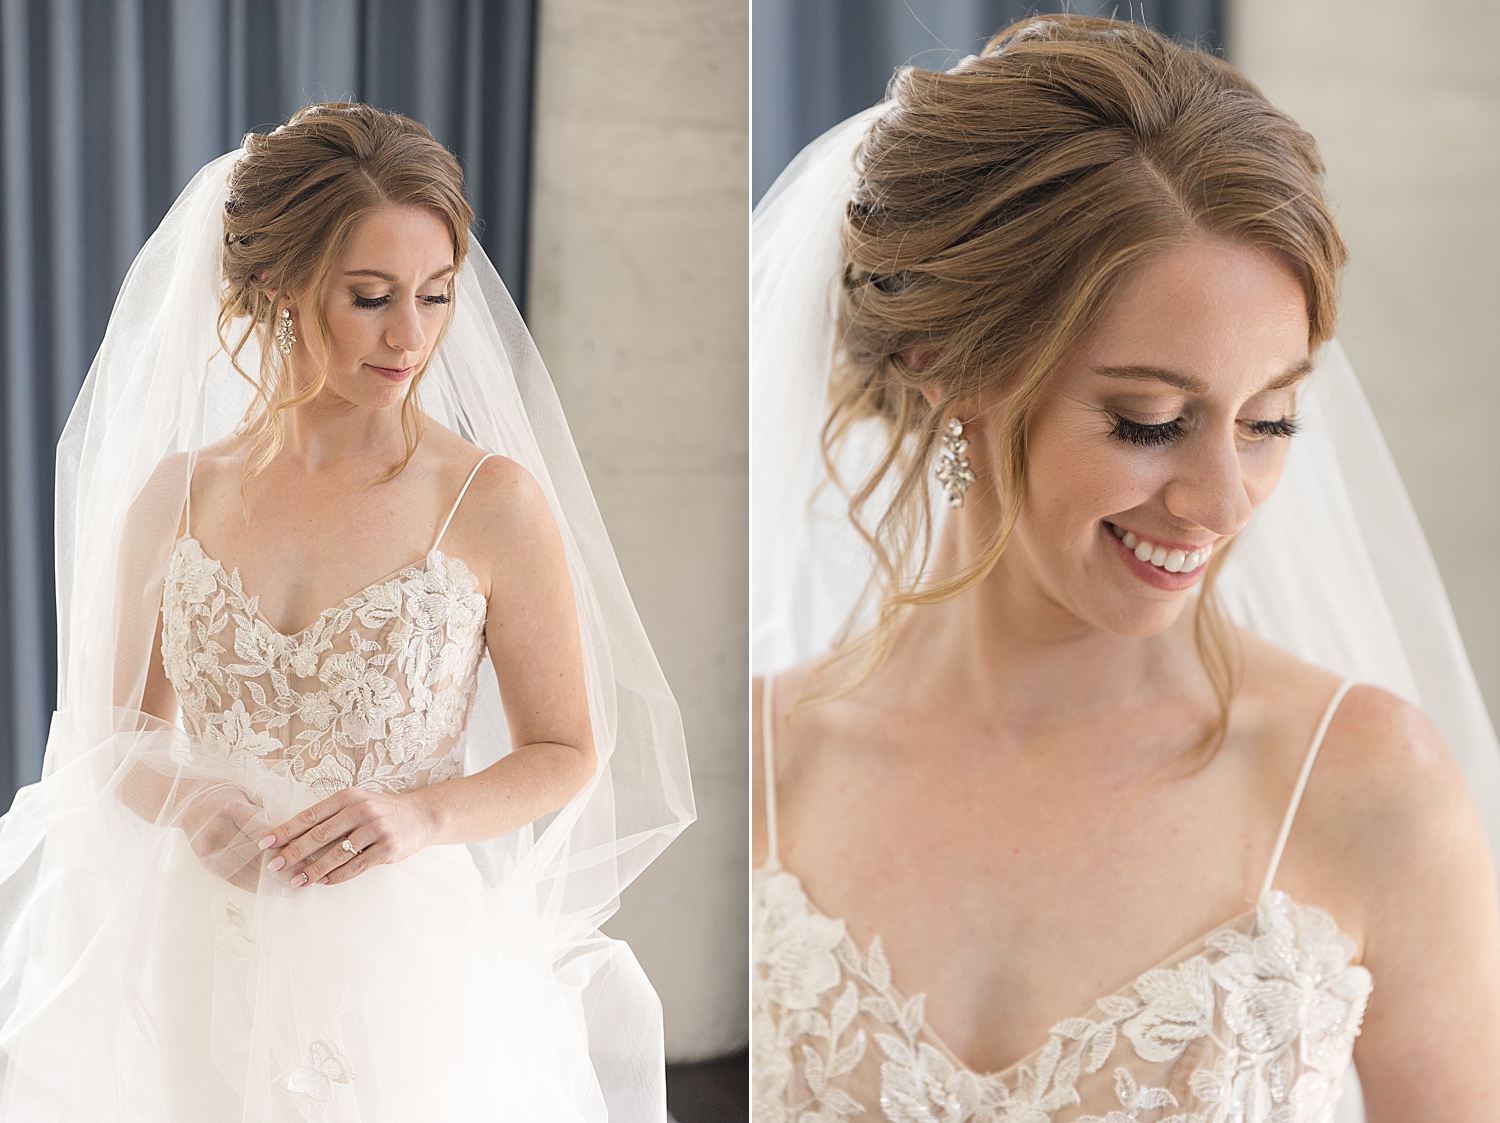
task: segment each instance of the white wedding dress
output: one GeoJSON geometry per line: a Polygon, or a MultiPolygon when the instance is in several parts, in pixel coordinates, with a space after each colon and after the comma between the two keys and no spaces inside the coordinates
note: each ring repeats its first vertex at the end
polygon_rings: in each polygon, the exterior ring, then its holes
{"type": "MultiPolygon", "coordinates": [[[[679,713],[632,605],[552,385],[524,323],[479,245],[473,243],[456,277],[448,328],[416,387],[423,413],[486,451],[513,459],[535,479],[558,529],[573,593],[597,772],[563,808],[496,839],[429,847],[340,884],[292,888],[256,845],[269,828],[348,785],[399,793],[485,769],[513,750],[502,697],[483,648],[487,605],[464,558],[444,552],[441,531],[427,554],[325,609],[294,635],[274,629],[259,611],[259,593],[197,540],[188,498],[196,453],[237,431],[255,392],[226,356],[217,329],[223,283],[224,211],[238,151],[211,162],[191,182],[131,266],[100,348],[59,442],[57,482],[58,698],[39,782],[23,788],[0,822],[0,1119],[14,1123],[406,1123],[517,1120],[660,1123],[666,1118],[661,1003],[627,945],[600,932],[624,890],[695,815],[679,713]],[[181,703],[179,724],[142,709],[159,628],[161,663],[181,703]]],[[[260,369],[260,335],[239,352],[241,370],[260,369]]]]}
{"type": "MultiPolygon", "coordinates": [[[[336,886],[277,889],[262,871],[258,893],[208,872],[178,831],[149,864],[158,892],[123,901],[102,922],[120,930],[119,952],[139,957],[124,970],[125,991],[111,994],[93,983],[87,961],[21,1037],[9,1056],[7,1119],[104,1119],[105,1098],[120,1110],[107,1118],[163,1122],[260,1121],[578,1120],[596,1099],[582,1024],[521,920],[485,903],[479,874],[466,846],[439,845],[336,886]],[[109,1027],[108,1040],[91,1040],[95,1027],[109,1027]]],[[[190,752],[234,771],[245,793],[277,819],[347,786],[398,793],[463,774],[466,726],[480,670],[487,606],[467,565],[440,550],[443,531],[425,557],[347,597],[293,636],[278,632],[258,613],[257,597],[193,538],[189,526],[170,554],[162,601],[162,662],[180,701],[190,752]]],[[[108,835],[84,829],[74,837],[56,830],[48,845],[107,846],[108,835]]],[[[104,963],[101,980],[121,966],[104,963]]],[[[59,922],[51,935],[75,930],[59,922]]]]}
{"type": "Polygon", "coordinates": [[[1053,1026],[1045,1044],[1004,1070],[985,1074],[968,1069],[933,1032],[924,1017],[924,996],[902,994],[877,936],[866,950],[857,946],[840,920],[823,914],[777,857],[770,680],[766,680],[763,726],[769,856],[753,876],[753,1101],[757,1123],[1332,1123],[1372,983],[1369,971],[1350,962],[1356,946],[1326,913],[1272,888],[1280,857],[1324,734],[1350,683],[1343,684],[1329,704],[1307,753],[1255,908],[1209,932],[1088,1009],[1053,1026]]]}

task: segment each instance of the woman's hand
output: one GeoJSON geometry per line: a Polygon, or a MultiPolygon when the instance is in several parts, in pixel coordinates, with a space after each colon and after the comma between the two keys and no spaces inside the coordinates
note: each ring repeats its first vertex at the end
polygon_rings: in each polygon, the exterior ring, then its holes
{"type": "Polygon", "coordinates": [[[253,892],[257,890],[260,874],[260,849],[256,842],[268,823],[264,810],[236,789],[216,786],[192,796],[183,809],[179,821],[202,865],[217,877],[253,892]]]}
{"type": "Polygon", "coordinates": [[[426,846],[432,834],[432,821],[417,793],[398,795],[373,792],[351,786],[293,816],[260,841],[260,848],[274,851],[266,870],[283,874],[294,887],[315,883],[336,884],[349,880],[375,865],[398,862],[426,846]],[[352,843],[352,849],[343,848],[345,839],[352,843]]]}

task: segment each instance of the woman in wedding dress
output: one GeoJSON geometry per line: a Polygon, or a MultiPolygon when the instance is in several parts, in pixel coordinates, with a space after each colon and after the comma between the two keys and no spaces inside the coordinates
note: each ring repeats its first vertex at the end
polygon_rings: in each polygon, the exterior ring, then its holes
{"type": "Polygon", "coordinates": [[[59,450],[59,549],[62,685],[42,782],[22,791],[0,830],[0,874],[6,878],[2,1116],[8,1120],[584,1120],[665,1118],[659,1005],[627,947],[598,934],[622,887],[692,816],[677,713],[639,629],[545,373],[493,269],[472,243],[459,163],[417,123],[358,104],[315,105],[200,172],[136,261],[59,450]]]}
{"type": "Polygon", "coordinates": [[[1356,385],[1331,338],[1344,248],[1324,200],[1315,143],[1224,62],[1130,24],[1058,15],[1018,23],[947,74],[900,70],[885,103],[813,143],[758,208],[755,232],[752,437],[757,495],[752,545],[756,663],[753,1096],[757,1121],[1332,1121],[1352,1053],[1369,1121],[1493,1119],[1500,1080],[1500,907],[1477,794],[1494,804],[1495,749],[1432,566],[1356,385]],[[1402,684],[1441,711],[1464,766],[1402,684]],[[1360,495],[1385,487],[1372,521],[1360,495]],[[1421,662],[1444,668],[1429,690],[1421,662]],[[1421,580],[1386,579],[1401,564],[1421,580]]]}

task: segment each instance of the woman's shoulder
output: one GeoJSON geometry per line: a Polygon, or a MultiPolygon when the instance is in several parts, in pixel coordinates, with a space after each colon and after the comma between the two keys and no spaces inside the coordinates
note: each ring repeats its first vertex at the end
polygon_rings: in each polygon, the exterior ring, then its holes
{"type": "Polygon", "coordinates": [[[1372,875],[1401,868],[1415,851],[1435,846],[1455,817],[1474,813],[1474,804],[1461,766],[1436,725],[1424,709],[1372,683],[1351,685],[1330,721],[1316,764],[1319,775],[1316,791],[1310,786],[1309,813],[1314,822],[1337,837],[1360,839],[1372,875]]]}
{"type": "Polygon", "coordinates": [[[1409,893],[1426,881],[1424,892],[1436,892],[1445,874],[1433,868],[1434,856],[1446,854],[1456,863],[1481,859],[1486,848],[1483,829],[1463,771],[1435,723],[1419,706],[1377,685],[1353,681],[1339,698],[1340,677],[1296,659],[1261,640],[1247,645],[1246,682],[1260,698],[1279,697],[1278,707],[1299,717],[1286,728],[1301,727],[1286,741],[1293,752],[1275,765],[1281,785],[1292,785],[1320,724],[1328,721],[1296,818],[1289,855],[1300,855],[1310,894],[1347,900],[1365,914],[1356,925],[1360,931],[1370,932],[1371,908],[1409,893]]]}
{"type": "Polygon", "coordinates": [[[424,426],[423,442],[437,472],[454,487],[462,488],[467,480],[467,489],[464,493],[464,505],[482,509],[488,518],[534,515],[539,501],[545,510],[545,497],[535,477],[524,465],[502,454],[493,454],[429,418],[424,426]]]}
{"type": "Polygon", "coordinates": [[[829,746],[845,740],[849,727],[842,707],[848,696],[841,691],[840,667],[823,654],[802,663],[750,679],[750,779],[751,865],[760,865],[766,858],[766,782],[773,771],[780,791],[798,783],[798,774],[814,757],[825,756],[829,746]]]}
{"type": "Polygon", "coordinates": [[[504,584],[500,575],[514,573],[535,577],[539,567],[551,571],[565,565],[558,526],[545,491],[530,470],[517,461],[498,453],[493,455],[439,425],[430,423],[423,437],[425,470],[435,476],[447,503],[457,503],[442,535],[443,550],[465,558],[485,588],[492,591],[504,584]]]}
{"type": "MultiPolygon", "coordinates": [[[[230,461],[242,466],[244,457],[237,438],[231,437],[195,450],[172,452],[162,457],[136,493],[131,503],[131,517],[137,517],[142,512],[155,512],[164,506],[180,508],[191,486],[196,498],[201,498],[206,485],[227,473],[230,461]]],[[[179,534],[185,528],[179,523],[179,534]]]]}
{"type": "Polygon", "coordinates": [[[1268,714],[1274,711],[1279,723],[1305,731],[1296,752],[1304,752],[1325,715],[1330,720],[1318,754],[1318,771],[1358,780],[1357,790],[1365,800],[1402,799],[1414,786],[1421,790],[1449,785],[1456,778],[1462,788],[1462,775],[1450,750],[1430,718],[1419,706],[1379,686],[1354,680],[1348,685],[1330,717],[1326,712],[1344,682],[1338,675],[1297,658],[1266,641],[1247,633],[1245,639],[1245,682],[1248,692],[1268,714]]]}
{"type": "MultiPolygon", "coordinates": [[[[825,685],[819,672],[826,672],[824,659],[814,659],[769,675],[752,677],[750,693],[751,711],[751,746],[752,866],[761,866],[768,856],[767,806],[766,793],[770,774],[774,772],[778,785],[786,780],[792,755],[790,740],[786,735],[791,711],[825,685]]],[[[810,715],[804,712],[799,714],[805,725],[810,715]]]]}
{"type": "Polygon", "coordinates": [[[244,461],[243,438],[231,435],[211,444],[193,450],[168,453],[160,459],[142,487],[144,493],[165,487],[179,488],[189,479],[189,472],[195,480],[201,472],[220,471],[228,460],[244,461]]]}

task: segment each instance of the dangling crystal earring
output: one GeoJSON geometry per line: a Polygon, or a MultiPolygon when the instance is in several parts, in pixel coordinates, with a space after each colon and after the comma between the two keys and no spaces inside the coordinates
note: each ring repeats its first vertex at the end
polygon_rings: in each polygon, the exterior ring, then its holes
{"type": "Polygon", "coordinates": [[[939,459],[935,474],[946,493],[950,507],[959,508],[963,506],[965,492],[977,479],[965,454],[969,444],[968,439],[963,437],[963,425],[957,417],[949,417],[946,426],[946,434],[942,437],[939,459]]]}
{"type": "Polygon", "coordinates": [[[283,356],[288,355],[297,341],[297,337],[293,325],[290,311],[286,309],[281,309],[280,318],[275,331],[275,337],[278,348],[283,356]]]}

